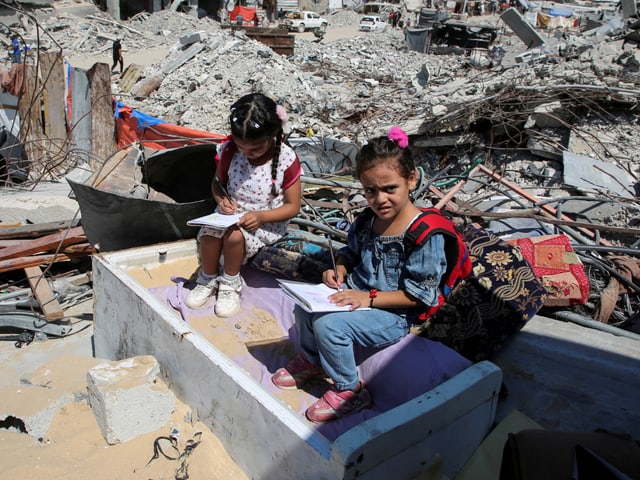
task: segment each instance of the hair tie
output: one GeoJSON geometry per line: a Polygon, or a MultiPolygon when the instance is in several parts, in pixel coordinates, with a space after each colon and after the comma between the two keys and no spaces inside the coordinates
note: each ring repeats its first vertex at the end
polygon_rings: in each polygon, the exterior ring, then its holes
{"type": "Polygon", "coordinates": [[[287,123],[288,119],[288,117],[285,108],[281,105],[278,104],[276,107],[276,113],[278,117],[279,117],[281,121],[283,126],[287,123]]]}
{"type": "Polygon", "coordinates": [[[390,127],[387,137],[388,139],[396,143],[401,148],[406,148],[409,144],[409,140],[407,134],[403,130],[396,126],[390,127]]]}

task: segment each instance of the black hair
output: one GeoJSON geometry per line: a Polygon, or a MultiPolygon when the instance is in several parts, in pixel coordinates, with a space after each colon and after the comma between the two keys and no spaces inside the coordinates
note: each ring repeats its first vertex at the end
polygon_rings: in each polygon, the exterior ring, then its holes
{"type": "Polygon", "coordinates": [[[356,163],[355,172],[357,179],[365,171],[379,164],[389,160],[394,160],[397,164],[398,170],[401,176],[408,179],[415,173],[415,165],[411,151],[408,147],[401,148],[396,141],[392,140],[385,136],[381,136],[371,140],[360,149],[356,157],[356,163]]]}
{"type": "Polygon", "coordinates": [[[275,150],[271,168],[272,184],[272,196],[277,196],[275,184],[283,136],[283,123],[277,112],[277,105],[275,101],[261,93],[252,93],[242,97],[231,106],[229,120],[232,135],[238,139],[250,141],[268,137],[275,137],[275,150]]]}

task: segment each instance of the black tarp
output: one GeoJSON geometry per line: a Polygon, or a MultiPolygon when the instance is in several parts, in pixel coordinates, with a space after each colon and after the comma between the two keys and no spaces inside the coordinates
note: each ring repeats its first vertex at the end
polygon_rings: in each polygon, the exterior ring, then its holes
{"type": "Polygon", "coordinates": [[[149,187],[170,197],[174,202],[152,200],[100,190],[91,186],[67,180],[72,188],[81,211],[81,224],[90,243],[99,245],[100,251],[111,251],[158,243],[176,241],[195,237],[199,228],[186,226],[187,220],[213,212],[215,205],[211,192],[211,183],[215,173],[215,144],[196,145],[161,151],[149,157],[140,166],[143,173],[143,180],[149,187]]]}
{"type": "Polygon", "coordinates": [[[28,179],[29,171],[29,161],[24,146],[19,139],[3,127],[0,131],[0,182],[5,182],[9,181],[15,183],[21,183],[28,179]]]}

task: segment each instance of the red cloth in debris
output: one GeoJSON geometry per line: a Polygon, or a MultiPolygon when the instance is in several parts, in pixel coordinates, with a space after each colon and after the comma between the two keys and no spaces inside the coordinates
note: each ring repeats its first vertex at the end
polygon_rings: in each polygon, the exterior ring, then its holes
{"type": "Polygon", "coordinates": [[[511,240],[508,242],[519,247],[524,257],[528,261],[536,275],[549,294],[544,304],[546,306],[563,306],[581,304],[585,303],[589,294],[589,282],[582,264],[572,248],[568,237],[562,233],[555,235],[548,235],[511,240]]]}
{"type": "Polygon", "coordinates": [[[18,64],[14,63],[11,66],[10,70],[2,72],[1,85],[3,92],[8,92],[12,95],[16,96],[20,96],[24,83],[25,72],[26,64],[18,64]]]}
{"type": "Polygon", "coordinates": [[[135,142],[143,142],[145,147],[158,150],[182,147],[186,145],[192,145],[206,143],[216,143],[224,139],[226,135],[192,129],[164,122],[155,122],[142,128],[133,113],[133,108],[125,105],[115,106],[116,110],[116,134],[118,147],[122,148],[135,142]]]}

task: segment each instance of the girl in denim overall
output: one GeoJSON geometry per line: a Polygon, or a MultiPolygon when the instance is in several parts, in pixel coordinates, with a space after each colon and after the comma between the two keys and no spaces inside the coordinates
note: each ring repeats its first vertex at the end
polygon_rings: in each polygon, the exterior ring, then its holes
{"type": "Polygon", "coordinates": [[[416,187],[417,175],[406,133],[393,126],[388,135],[374,139],[362,147],[356,159],[356,174],[362,185],[369,206],[374,212],[367,227],[356,231],[352,224],[348,234],[347,246],[338,251],[335,269],[323,271],[323,282],[337,291],[329,297],[332,303],[351,306],[349,311],[310,314],[296,306],[296,322],[302,351],[285,367],[276,371],[272,378],[273,384],[284,389],[294,389],[310,379],[329,376],[333,386],[306,410],[306,418],[317,423],[330,421],[372,406],[371,394],[359,378],[354,353],[354,345],[371,348],[383,348],[400,341],[427,306],[437,305],[441,278],[447,269],[443,235],[435,234],[405,257],[403,239],[407,228],[422,211],[412,203],[410,192],[416,187]]]}

